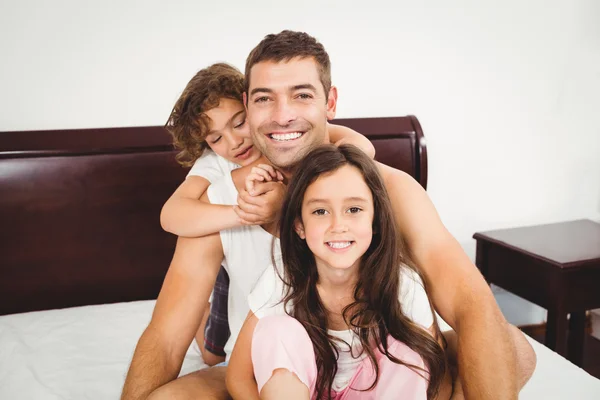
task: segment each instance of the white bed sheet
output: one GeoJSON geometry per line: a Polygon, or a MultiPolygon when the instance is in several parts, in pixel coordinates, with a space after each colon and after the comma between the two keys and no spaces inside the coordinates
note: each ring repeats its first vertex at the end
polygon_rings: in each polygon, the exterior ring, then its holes
{"type": "MultiPolygon", "coordinates": [[[[119,397],[129,363],[136,343],[148,322],[154,305],[154,301],[137,302],[83,307],[12,315],[0,317],[0,399],[115,399],[119,397]]],[[[538,366],[531,380],[521,392],[520,399],[600,399],[600,381],[530,338],[538,357],[538,366]]],[[[185,358],[181,375],[204,367],[197,346],[192,345],[185,358]]]]}

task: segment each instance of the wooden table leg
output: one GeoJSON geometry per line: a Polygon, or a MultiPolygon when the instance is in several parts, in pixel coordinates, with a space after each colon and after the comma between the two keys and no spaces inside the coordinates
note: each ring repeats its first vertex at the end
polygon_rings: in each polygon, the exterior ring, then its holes
{"type": "Polygon", "coordinates": [[[562,306],[557,308],[548,310],[547,326],[546,330],[545,345],[552,350],[565,357],[566,357],[566,338],[568,326],[567,319],[567,313],[562,310],[562,306]]]}
{"type": "Polygon", "coordinates": [[[583,361],[583,353],[585,337],[585,311],[579,311],[570,313],[569,327],[568,350],[568,359],[579,367],[582,367],[583,361]]]}
{"type": "Polygon", "coordinates": [[[478,240],[476,250],[476,261],[475,263],[478,268],[487,282],[490,283],[489,281],[487,261],[488,257],[487,256],[487,252],[488,248],[484,242],[478,240]]]}

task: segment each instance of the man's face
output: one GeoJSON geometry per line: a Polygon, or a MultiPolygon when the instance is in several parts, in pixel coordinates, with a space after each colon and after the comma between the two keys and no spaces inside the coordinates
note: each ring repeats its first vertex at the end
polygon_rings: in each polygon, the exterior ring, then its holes
{"type": "Polygon", "coordinates": [[[255,146],[264,154],[275,167],[288,171],[311,150],[329,141],[327,130],[327,120],[334,118],[338,91],[332,86],[328,100],[320,80],[317,65],[313,58],[295,58],[285,62],[276,62],[268,61],[259,63],[250,68],[250,85],[246,99],[248,119],[255,146]]]}

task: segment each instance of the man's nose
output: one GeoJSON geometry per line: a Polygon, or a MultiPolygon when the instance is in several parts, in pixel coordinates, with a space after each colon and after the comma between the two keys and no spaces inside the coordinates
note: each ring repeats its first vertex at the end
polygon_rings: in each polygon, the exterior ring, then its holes
{"type": "Polygon", "coordinates": [[[283,127],[288,125],[296,119],[296,114],[294,109],[288,100],[278,100],[274,108],[272,118],[274,122],[283,127]]]}

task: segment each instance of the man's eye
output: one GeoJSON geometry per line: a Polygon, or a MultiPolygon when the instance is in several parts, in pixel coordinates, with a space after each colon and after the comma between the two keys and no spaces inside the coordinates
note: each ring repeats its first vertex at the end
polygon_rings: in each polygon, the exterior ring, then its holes
{"type": "Polygon", "coordinates": [[[327,211],[323,209],[318,209],[314,211],[313,210],[313,214],[318,215],[326,215],[327,213],[327,211]]]}
{"type": "Polygon", "coordinates": [[[268,101],[270,99],[266,96],[264,96],[256,98],[254,102],[256,103],[260,103],[268,101]]]}
{"type": "Polygon", "coordinates": [[[312,99],[312,95],[311,95],[307,93],[302,93],[298,95],[298,98],[303,99],[312,99]]]}
{"type": "Polygon", "coordinates": [[[357,213],[361,211],[362,211],[362,209],[358,207],[352,207],[347,210],[351,213],[357,213]]]}

